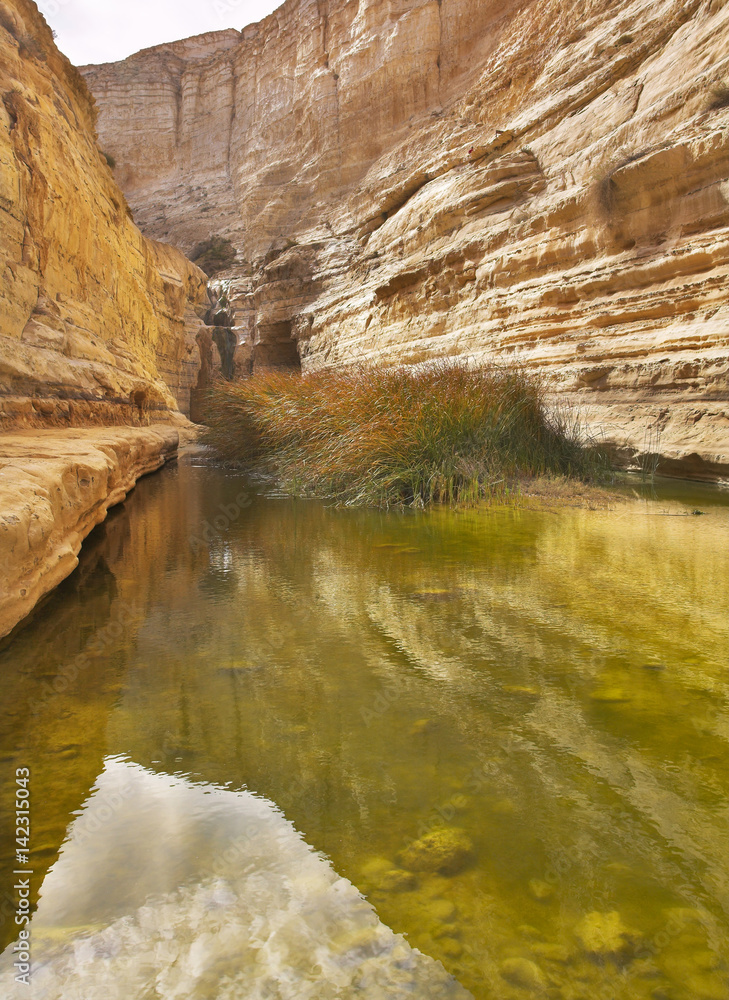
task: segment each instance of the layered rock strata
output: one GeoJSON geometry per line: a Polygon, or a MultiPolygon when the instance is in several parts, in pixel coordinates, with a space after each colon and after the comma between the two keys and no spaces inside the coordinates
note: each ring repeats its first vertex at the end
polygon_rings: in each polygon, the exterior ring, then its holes
{"type": "Polygon", "coordinates": [[[82,77],[56,49],[49,27],[29,0],[0,0],[0,401],[0,419],[5,427],[78,426],[88,424],[147,424],[152,419],[167,419],[186,409],[199,366],[195,337],[200,321],[194,309],[205,300],[205,275],[176,249],[143,237],[96,139],[94,102],[82,77]]]}
{"type": "Polygon", "coordinates": [[[238,337],[261,363],[287,363],[300,358],[305,370],[363,359],[419,361],[444,355],[523,364],[549,376],[556,399],[579,407],[593,431],[622,448],[626,461],[661,453],[665,470],[713,478],[729,474],[729,417],[726,400],[729,353],[729,8],[725,0],[515,0],[506,4],[488,0],[290,0],[258,25],[156,47],[116,64],[83,69],[98,104],[100,141],[117,159],[117,176],[145,233],[189,249],[212,235],[227,235],[240,253],[231,271],[238,337]]]}
{"type": "Polygon", "coordinates": [[[18,431],[0,435],[0,550],[3,556],[3,572],[0,578],[0,636],[5,635],[34,608],[38,601],[76,568],[82,541],[105,517],[109,508],[123,501],[140,477],[161,467],[167,459],[176,455],[179,439],[178,430],[164,423],[141,428],[124,427],[18,431]]]}

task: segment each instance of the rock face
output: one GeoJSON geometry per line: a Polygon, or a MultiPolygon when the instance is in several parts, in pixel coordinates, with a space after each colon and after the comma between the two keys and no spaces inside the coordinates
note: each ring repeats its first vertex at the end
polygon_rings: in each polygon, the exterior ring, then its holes
{"type": "Polygon", "coordinates": [[[79,426],[85,424],[149,424],[150,418],[165,419],[188,406],[189,390],[199,367],[194,337],[201,322],[193,309],[205,299],[205,275],[177,250],[141,236],[95,137],[95,106],[82,77],[56,49],[50,31],[33,3],[23,0],[0,0],[0,391],[0,418],[5,427],[79,426]]]}
{"type": "Polygon", "coordinates": [[[260,24],[149,49],[122,62],[82,70],[98,103],[101,144],[117,159],[116,175],[145,234],[190,249],[213,234],[230,237],[240,256],[232,271],[237,333],[261,363],[301,361],[305,370],[364,358],[412,361],[448,355],[522,363],[550,375],[557,398],[580,406],[592,428],[622,448],[627,461],[651,452],[663,455],[665,470],[710,477],[729,475],[729,419],[725,402],[728,358],[729,161],[729,8],[724,0],[635,0],[617,5],[600,0],[290,0],[260,24]]]}
{"type": "Polygon", "coordinates": [[[178,451],[178,431],[166,424],[139,428],[124,427],[18,431],[0,435],[0,548],[4,568],[0,581],[0,637],[7,634],[49,592],[76,568],[81,544],[90,531],[105,519],[108,508],[123,501],[140,476],[156,470],[178,451]]]}

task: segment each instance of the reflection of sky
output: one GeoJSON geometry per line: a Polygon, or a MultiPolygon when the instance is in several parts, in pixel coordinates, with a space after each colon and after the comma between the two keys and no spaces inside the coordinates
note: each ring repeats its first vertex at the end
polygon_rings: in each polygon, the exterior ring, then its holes
{"type": "Polygon", "coordinates": [[[239,29],[264,17],[280,5],[280,0],[102,0],[38,0],[38,6],[57,35],[57,45],[77,65],[120,60],[143,48],[207,32],[231,28],[239,29]]]}
{"type": "Polygon", "coordinates": [[[233,572],[234,563],[234,555],[232,546],[230,542],[226,540],[222,540],[215,544],[211,543],[209,551],[209,562],[212,569],[225,574],[233,572]]]}
{"type": "MultiPolygon", "coordinates": [[[[59,858],[45,880],[32,926],[32,996],[52,1000],[81,996],[88,1000],[122,1000],[151,993],[165,1000],[184,996],[192,1000],[270,997],[272,983],[280,1000],[314,1000],[321,995],[322,981],[336,985],[338,997],[403,997],[436,995],[444,1000],[466,1000],[470,996],[434,962],[415,951],[383,924],[351,883],[339,877],[326,860],[314,853],[274,805],[245,791],[234,792],[148,771],[119,757],[108,759],[85,805],[70,828],[59,858]]],[[[11,947],[0,958],[0,993],[11,1000],[27,995],[27,987],[14,983],[11,947]]]]}

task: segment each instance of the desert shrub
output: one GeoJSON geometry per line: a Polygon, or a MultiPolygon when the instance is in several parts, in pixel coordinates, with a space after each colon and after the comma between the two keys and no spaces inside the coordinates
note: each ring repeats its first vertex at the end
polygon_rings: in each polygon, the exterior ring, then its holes
{"type": "Polygon", "coordinates": [[[114,156],[106,151],[102,151],[102,154],[108,165],[112,170],[116,168],[116,160],[114,156]]]}
{"type": "Polygon", "coordinates": [[[423,367],[356,366],[304,375],[269,370],[239,383],[218,383],[209,391],[206,440],[225,458],[267,471],[286,492],[337,499],[348,504],[423,504],[481,499],[503,491],[504,484],[526,475],[554,474],[593,477],[607,470],[607,458],[596,448],[582,446],[573,423],[550,414],[544,402],[545,384],[541,379],[518,368],[468,367],[448,359],[423,367]]]}
{"type": "Polygon", "coordinates": [[[210,278],[217,273],[230,267],[235,263],[236,255],[236,250],[227,238],[217,235],[213,235],[207,240],[197,244],[193,249],[190,255],[190,260],[197,264],[210,278]]]}
{"type": "Polygon", "coordinates": [[[46,60],[46,55],[40,42],[32,34],[23,34],[18,41],[19,53],[22,58],[30,58],[45,62],[46,60]]]}

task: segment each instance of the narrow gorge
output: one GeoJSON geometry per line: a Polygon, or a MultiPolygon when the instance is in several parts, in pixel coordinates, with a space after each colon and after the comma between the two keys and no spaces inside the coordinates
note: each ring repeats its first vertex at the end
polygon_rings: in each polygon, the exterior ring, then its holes
{"type": "Polygon", "coordinates": [[[727,98],[729,9],[722,0],[639,0],[617,4],[547,0],[501,3],[466,0],[290,0],[261,23],[148,49],[117,64],[82,68],[98,106],[100,143],[115,156],[117,178],[144,233],[190,251],[213,236],[228,238],[237,252],[237,262],[218,276],[231,279],[238,338],[238,368],[300,361],[305,371],[362,360],[420,361],[444,356],[520,364],[549,375],[555,399],[580,409],[597,437],[614,445],[623,462],[637,462],[645,452],[660,452],[663,472],[711,479],[727,477],[728,455],[729,102],[727,98]]]}
{"type": "Polygon", "coordinates": [[[42,0],[50,25],[31,0],[0,0],[0,996],[16,1000],[636,1000],[728,1000],[727,814],[729,763],[729,0],[291,0],[249,26],[240,0],[42,0]],[[75,67],[61,49],[94,59],[140,49],[121,61],[75,67]],[[146,47],[212,25],[221,29],[146,47]]]}

